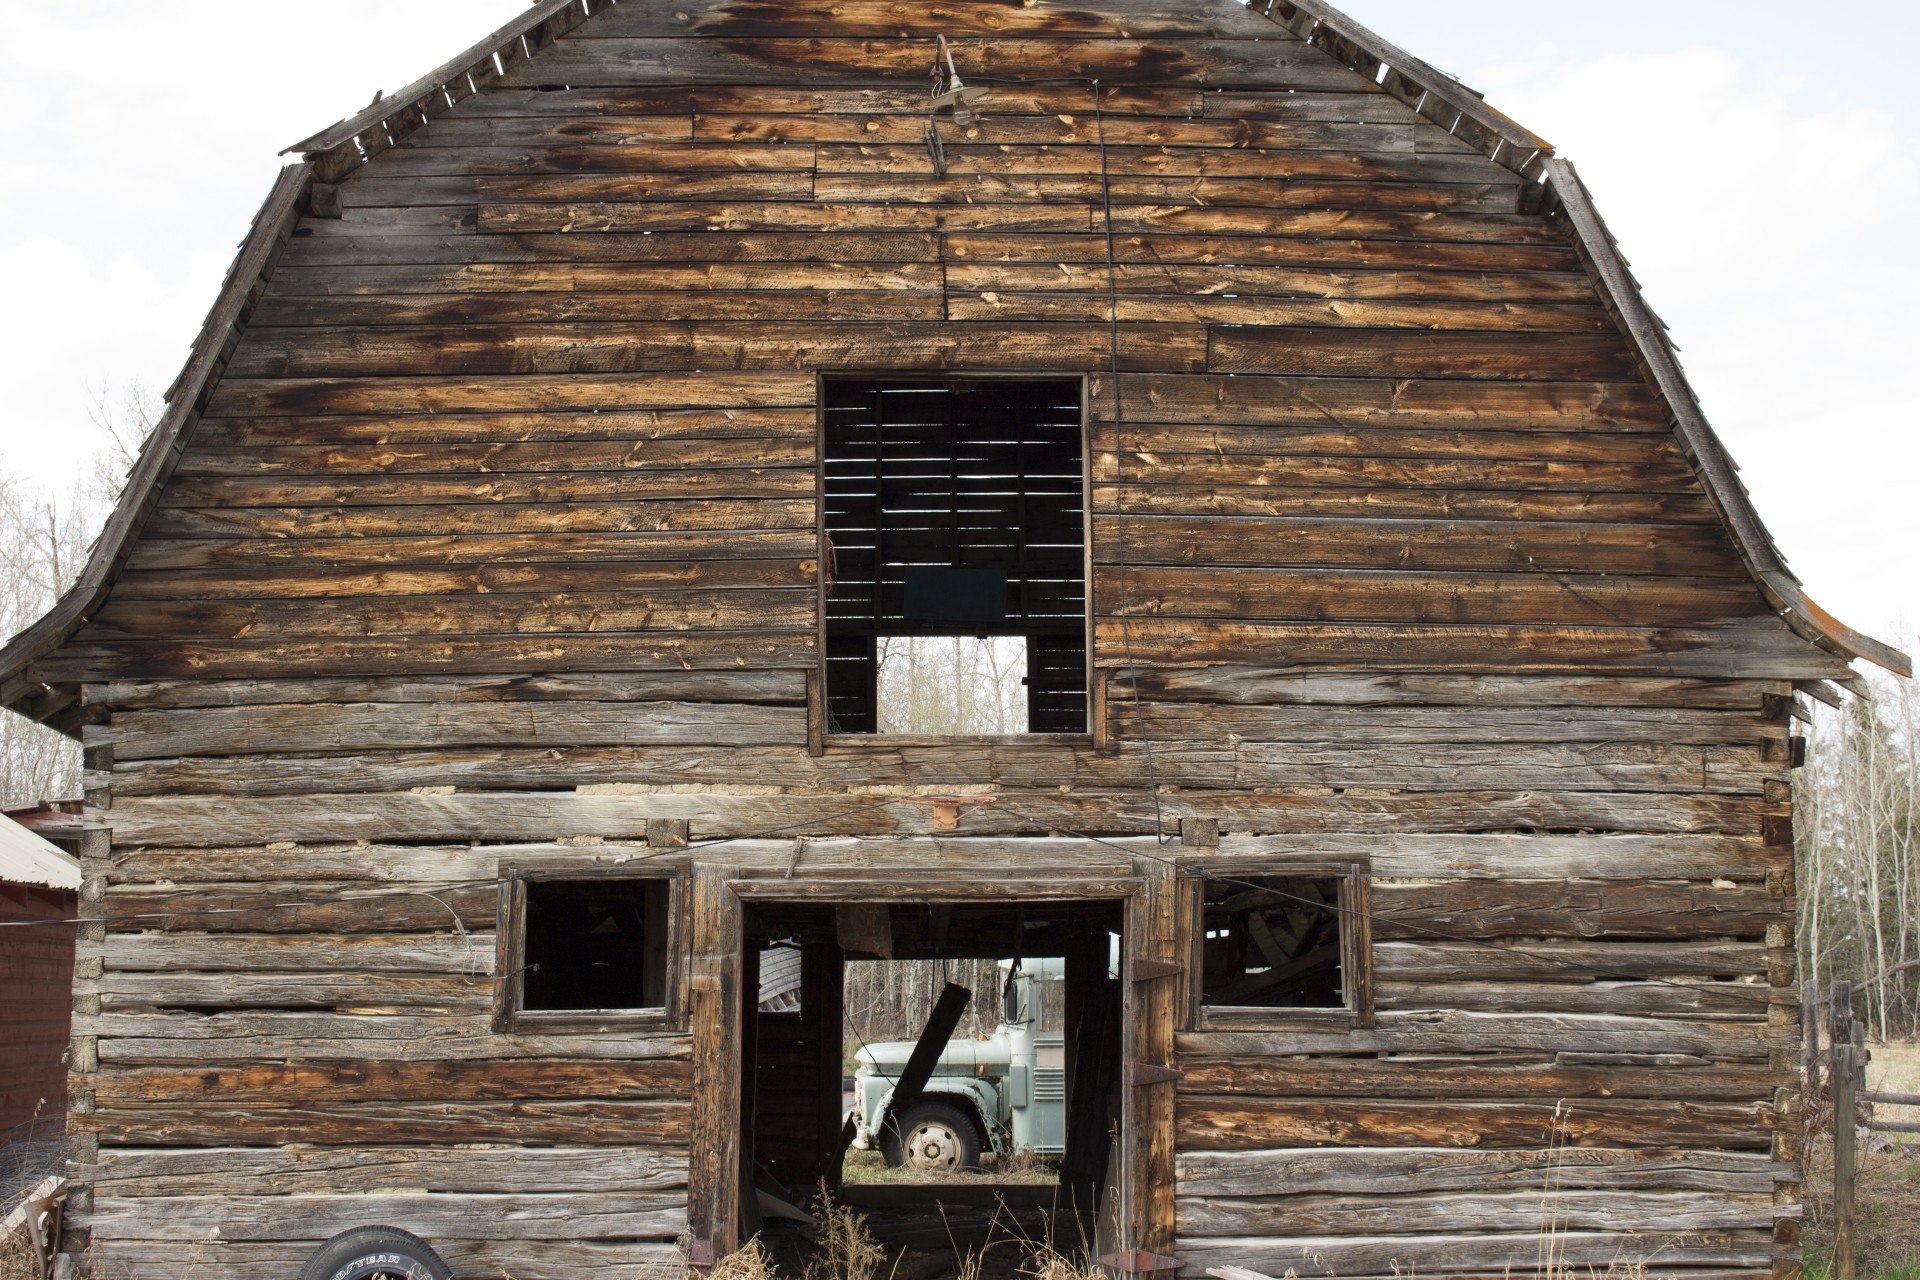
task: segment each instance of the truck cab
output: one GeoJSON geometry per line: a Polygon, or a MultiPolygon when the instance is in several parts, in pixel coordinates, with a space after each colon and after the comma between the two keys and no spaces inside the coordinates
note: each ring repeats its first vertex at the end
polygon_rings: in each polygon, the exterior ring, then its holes
{"type": "Polygon", "coordinates": [[[855,1147],[880,1150],[888,1166],[924,1172],[947,1172],[976,1168],[983,1153],[991,1150],[1002,1158],[1025,1152],[1055,1158],[1064,1152],[1065,1104],[1065,1054],[1061,1023],[1064,963],[1055,957],[1035,960],[1003,960],[1002,1017],[992,1035],[949,1041],[919,1099],[894,1115],[894,1084],[916,1046],[910,1040],[867,1043],[858,1048],[854,1098],[855,1147]]]}

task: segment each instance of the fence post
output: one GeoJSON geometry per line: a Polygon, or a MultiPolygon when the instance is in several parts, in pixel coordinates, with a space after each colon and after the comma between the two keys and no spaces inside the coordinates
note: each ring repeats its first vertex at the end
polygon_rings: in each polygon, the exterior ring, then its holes
{"type": "Polygon", "coordinates": [[[1850,1039],[1835,1038],[1831,1051],[1830,1077],[1833,1087],[1833,1136],[1835,1228],[1833,1268],[1836,1280],[1856,1280],[1854,1245],[1854,1188],[1856,1131],[1855,1120],[1856,1079],[1854,1047],[1850,1039]]]}

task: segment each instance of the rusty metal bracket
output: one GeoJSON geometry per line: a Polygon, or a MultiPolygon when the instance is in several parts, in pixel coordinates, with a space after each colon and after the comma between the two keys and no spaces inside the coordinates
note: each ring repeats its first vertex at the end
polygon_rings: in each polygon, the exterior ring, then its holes
{"type": "Polygon", "coordinates": [[[1178,1257],[1137,1250],[1118,1251],[1101,1256],[1097,1260],[1100,1265],[1121,1273],[1141,1275],[1176,1269],[1182,1265],[1178,1257]]]}
{"type": "Polygon", "coordinates": [[[1187,968],[1183,962],[1134,957],[1129,960],[1129,977],[1132,982],[1139,983],[1184,974],[1187,968]]]}
{"type": "Polygon", "coordinates": [[[1185,1072],[1179,1068],[1157,1065],[1130,1059],[1126,1064],[1126,1077],[1129,1084],[1135,1087],[1143,1087],[1163,1083],[1176,1082],[1184,1078],[1185,1072]]]}

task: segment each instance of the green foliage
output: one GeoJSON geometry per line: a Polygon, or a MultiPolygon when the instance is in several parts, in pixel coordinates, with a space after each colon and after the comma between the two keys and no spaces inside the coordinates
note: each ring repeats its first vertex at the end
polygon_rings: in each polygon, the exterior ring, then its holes
{"type": "MultiPolygon", "coordinates": [[[[1859,1280],[1920,1280],[1920,1256],[1913,1256],[1872,1270],[1860,1269],[1859,1280]]],[[[1835,1280],[1831,1256],[1823,1249],[1810,1246],[1803,1250],[1803,1263],[1802,1280],[1835,1280]]]]}

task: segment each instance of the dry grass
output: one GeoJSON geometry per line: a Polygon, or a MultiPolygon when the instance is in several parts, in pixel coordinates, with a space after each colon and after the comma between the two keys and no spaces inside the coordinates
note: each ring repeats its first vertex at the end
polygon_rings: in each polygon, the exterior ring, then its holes
{"type": "MultiPolygon", "coordinates": [[[[1920,1157],[1911,1146],[1904,1151],[1861,1152],[1857,1167],[1855,1234],[1860,1276],[1871,1279],[1920,1276],[1920,1157]]],[[[1803,1245],[1810,1275],[1826,1273],[1832,1252],[1834,1224],[1832,1151],[1824,1140],[1815,1147],[1806,1163],[1803,1245]]]]}
{"type": "MultiPolygon", "coordinates": [[[[1920,1094],[1920,1041],[1871,1046],[1871,1060],[1866,1068],[1868,1090],[1920,1094]]],[[[1882,1120],[1920,1124],[1920,1106],[1899,1106],[1876,1104],[1875,1117],[1882,1120]]],[[[1904,1135],[1908,1147],[1920,1147],[1920,1135],[1904,1135]]]]}
{"type": "MultiPolygon", "coordinates": [[[[710,1280],[773,1280],[776,1274],[771,1258],[756,1235],[740,1248],[718,1260],[710,1274],[710,1280]]],[[[679,1274],[684,1275],[686,1270],[681,1267],[679,1274]]]]}
{"type": "Polygon", "coordinates": [[[1005,1156],[983,1153],[979,1170],[932,1172],[888,1168],[879,1151],[847,1151],[842,1168],[843,1179],[848,1183],[875,1184],[909,1183],[918,1184],[1007,1184],[1044,1185],[1057,1181],[1057,1171],[1050,1161],[1029,1151],[1005,1156]]]}
{"type": "Polygon", "coordinates": [[[1061,1252],[1051,1244],[1031,1245],[1028,1263],[1022,1272],[1036,1280],[1105,1280],[1106,1274],[1084,1252],[1072,1255],[1061,1252]]]}
{"type": "MultiPolygon", "coordinates": [[[[1920,1135],[1888,1135],[1861,1145],[1857,1164],[1855,1233],[1859,1274],[1867,1280],[1920,1280],[1920,1135]]],[[[1805,1169],[1803,1248],[1810,1280],[1829,1275],[1834,1229],[1832,1149],[1825,1137],[1810,1144],[1805,1169]]],[[[1872,1045],[1867,1077],[1869,1089],[1920,1094],[1920,1042],[1872,1045]]],[[[1876,1120],[1920,1122],[1920,1108],[1875,1104],[1876,1120]]]]}
{"type": "Polygon", "coordinates": [[[30,1242],[23,1232],[14,1232],[0,1239],[0,1280],[40,1280],[40,1271],[30,1242]]]}
{"type": "Polygon", "coordinates": [[[866,1218],[847,1205],[837,1203],[824,1180],[819,1185],[815,1214],[822,1226],[817,1255],[806,1263],[801,1280],[877,1280],[888,1255],[868,1228],[866,1218]]]}

